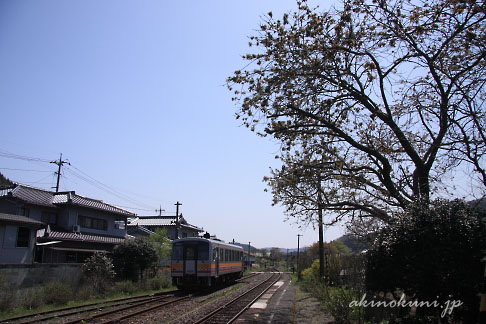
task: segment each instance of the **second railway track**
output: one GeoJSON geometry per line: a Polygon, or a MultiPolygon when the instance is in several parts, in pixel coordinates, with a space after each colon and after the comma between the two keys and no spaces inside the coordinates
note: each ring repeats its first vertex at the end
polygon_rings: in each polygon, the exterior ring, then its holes
{"type": "Polygon", "coordinates": [[[263,281],[259,284],[243,294],[236,297],[193,323],[197,324],[228,324],[232,323],[245,311],[272,286],[281,278],[281,273],[273,273],[267,280],[263,281]]]}
{"type": "Polygon", "coordinates": [[[138,315],[142,313],[174,303],[191,297],[190,295],[177,293],[173,291],[164,293],[119,299],[106,302],[95,303],[66,308],[11,318],[3,320],[0,323],[24,324],[39,323],[54,323],[71,324],[83,322],[86,323],[110,323],[138,315]],[[106,311],[102,310],[109,309],[106,311]]]}

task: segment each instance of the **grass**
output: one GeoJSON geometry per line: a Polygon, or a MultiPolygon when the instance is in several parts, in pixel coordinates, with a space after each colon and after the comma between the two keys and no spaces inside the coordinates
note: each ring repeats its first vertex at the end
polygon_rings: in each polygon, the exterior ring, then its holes
{"type": "Polygon", "coordinates": [[[0,312],[0,321],[8,318],[27,315],[69,307],[79,306],[88,304],[93,303],[108,302],[113,300],[122,298],[139,296],[147,294],[156,293],[168,291],[176,288],[172,286],[168,287],[157,290],[138,290],[131,293],[126,293],[118,292],[104,296],[98,296],[91,298],[83,300],[72,300],[62,305],[57,304],[45,305],[35,308],[31,308],[19,307],[11,309],[6,311],[0,312]]]}

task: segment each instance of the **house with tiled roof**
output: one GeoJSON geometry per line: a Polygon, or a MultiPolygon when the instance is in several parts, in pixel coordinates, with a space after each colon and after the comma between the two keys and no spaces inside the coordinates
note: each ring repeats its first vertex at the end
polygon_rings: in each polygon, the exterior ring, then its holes
{"type": "Polygon", "coordinates": [[[136,236],[147,236],[154,232],[158,228],[162,228],[166,230],[168,237],[172,240],[177,238],[194,237],[198,237],[199,233],[203,232],[203,229],[188,223],[184,217],[181,214],[178,219],[176,216],[140,216],[128,219],[128,234],[136,236]]]}
{"type": "Polygon", "coordinates": [[[0,213],[0,263],[17,264],[24,263],[29,264],[33,262],[36,239],[36,231],[46,226],[41,222],[24,216],[7,214],[0,213]]]}
{"type": "MultiPolygon", "coordinates": [[[[104,251],[111,252],[115,245],[124,241],[127,235],[126,227],[128,218],[137,216],[128,211],[95,199],[85,197],[77,194],[73,191],[63,192],[54,192],[28,186],[17,184],[12,187],[0,190],[0,213],[25,217],[43,224],[43,229],[37,230],[33,261],[41,263],[81,263],[96,251],[104,251]]],[[[11,226],[0,226],[0,235],[3,235],[3,241],[0,241],[0,249],[4,248],[6,240],[12,242],[18,239],[20,232],[11,226]]]]}

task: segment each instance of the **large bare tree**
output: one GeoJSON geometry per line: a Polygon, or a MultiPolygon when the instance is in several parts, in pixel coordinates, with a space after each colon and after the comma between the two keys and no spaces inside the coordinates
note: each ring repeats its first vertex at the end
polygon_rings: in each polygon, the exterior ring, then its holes
{"type": "MultiPolygon", "coordinates": [[[[325,11],[309,7],[305,1],[298,3],[298,10],[277,19],[270,12],[265,16],[257,34],[251,37],[250,45],[256,52],[246,55],[249,64],[228,79],[228,85],[240,107],[236,115],[244,124],[262,136],[271,136],[281,143],[282,170],[273,170],[268,180],[276,199],[286,203],[286,194],[304,187],[292,181],[309,171],[316,176],[305,179],[320,179],[321,207],[335,210],[342,216],[369,217],[387,222],[395,210],[402,209],[415,200],[427,202],[441,184],[441,178],[466,164],[471,166],[486,186],[483,154],[486,149],[484,126],[486,119],[484,110],[486,70],[486,6],[484,1],[435,0],[431,1],[374,1],[355,0],[343,2],[341,8],[325,11]],[[297,165],[307,171],[296,171],[297,165]]],[[[316,186],[307,186],[306,201],[317,205],[316,186]]]]}

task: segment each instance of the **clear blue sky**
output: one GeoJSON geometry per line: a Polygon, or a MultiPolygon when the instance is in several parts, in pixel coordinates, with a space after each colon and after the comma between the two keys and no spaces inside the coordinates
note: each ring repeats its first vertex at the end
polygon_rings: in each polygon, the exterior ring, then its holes
{"type": "MultiPolygon", "coordinates": [[[[175,211],[174,202],[182,202],[181,211],[188,221],[225,240],[250,241],[257,247],[296,248],[296,234],[303,233],[302,246],[317,241],[317,233],[309,229],[301,231],[289,222],[284,223],[283,208],[271,206],[271,194],[264,192],[263,176],[268,175],[270,166],[277,166],[274,156],[279,148],[268,139],[259,138],[241,125],[233,116],[237,108],[224,84],[226,78],[246,64],[240,57],[249,51],[247,37],[255,33],[262,15],[270,11],[279,16],[295,7],[295,1],[280,0],[162,1],[28,1],[2,0],[0,4],[0,102],[2,121],[0,151],[49,160],[58,159],[61,152],[73,165],[67,167],[61,182],[61,190],[74,190],[80,194],[125,207],[141,215],[153,215],[160,204],[169,215],[175,211]],[[102,190],[77,176],[83,173],[117,191],[117,196],[102,190]]],[[[12,180],[42,188],[54,187],[56,165],[37,161],[27,161],[0,156],[0,171],[12,180]]],[[[333,228],[326,231],[327,241],[341,236],[343,229],[333,228]]],[[[333,3],[320,3],[325,9],[333,3]]]]}

